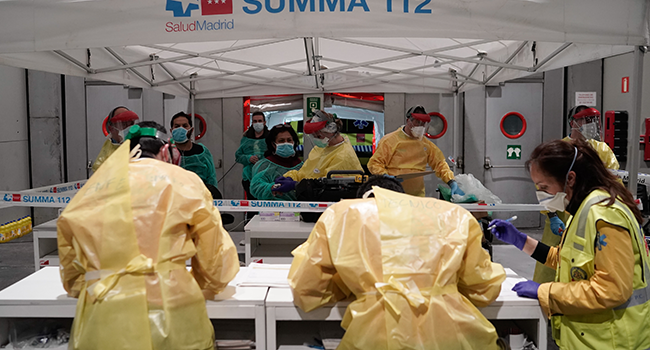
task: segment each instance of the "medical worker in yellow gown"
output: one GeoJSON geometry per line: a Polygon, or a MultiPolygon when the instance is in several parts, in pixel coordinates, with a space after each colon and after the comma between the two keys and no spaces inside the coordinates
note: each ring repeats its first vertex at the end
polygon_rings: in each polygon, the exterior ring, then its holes
{"type": "Polygon", "coordinates": [[[440,350],[455,349],[498,349],[496,329],[476,308],[486,306],[496,300],[506,273],[501,265],[491,262],[488,253],[480,247],[483,234],[477,221],[468,211],[454,204],[431,198],[419,198],[374,186],[374,198],[340,201],[326,210],[316,224],[307,241],[293,251],[294,258],[289,275],[295,305],[308,312],[326,304],[354,295],[357,299],[349,305],[341,324],[346,331],[338,349],[371,349],[376,350],[415,349],[440,350]]]}
{"type": "Polygon", "coordinates": [[[307,159],[299,170],[289,170],[282,176],[275,179],[276,186],[273,190],[280,193],[286,193],[294,190],[297,183],[304,179],[314,179],[326,177],[329,171],[336,170],[364,171],[353,148],[349,140],[346,136],[339,134],[343,123],[334,115],[320,110],[315,112],[315,115],[304,124],[304,133],[310,135],[312,141],[316,147],[311,150],[307,159]]]}
{"type": "Polygon", "coordinates": [[[121,144],[124,140],[129,128],[137,123],[139,119],[138,115],[134,112],[123,106],[119,106],[112,110],[107,117],[106,128],[109,133],[98,155],[95,159],[92,166],[93,172],[96,172],[99,167],[104,163],[121,144]]]}
{"type": "MultiPolygon", "coordinates": [[[[596,109],[584,105],[580,105],[571,109],[568,114],[568,119],[571,130],[571,134],[563,139],[568,142],[579,138],[583,139],[595,149],[606,168],[614,170],[619,170],[619,164],[615,155],[607,143],[600,141],[601,132],[600,121],[601,113],[596,109]]],[[[546,212],[547,217],[541,242],[550,246],[557,246],[565,229],[565,224],[568,220],[570,216],[567,212],[550,212],[546,212]]],[[[539,283],[552,282],[555,277],[555,270],[548,267],[543,264],[536,262],[533,280],[539,283]]]]}
{"type": "MultiPolygon", "coordinates": [[[[402,174],[425,171],[428,164],[438,177],[451,187],[451,194],[457,194],[463,196],[464,192],[459,188],[454,178],[454,174],[446,163],[444,155],[439,148],[424,136],[426,130],[431,119],[422,106],[413,106],[406,112],[406,124],[381,139],[375,152],[368,162],[368,168],[371,173],[377,175],[382,175],[386,174],[394,176],[402,174]]],[[[411,179],[404,180],[402,184],[406,193],[417,196],[425,196],[425,189],[423,176],[411,179]]]]}
{"type": "Polygon", "coordinates": [[[130,128],[129,139],[105,163],[73,198],[58,220],[57,229],[61,279],[68,294],[78,299],[70,342],[70,349],[122,349],[145,350],[214,349],[214,329],[207,315],[205,300],[222,291],[239,270],[236,248],[227,232],[223,228],[218,210],[214,207],[211,196],[197,175],[165,161],[171,158],[169,144],[156,135],[165,129],[154,122],[143,122],[130,128]],[[192,258],[192,271],[186,270],[186,260],[192,258]],[[129,158],[129,145],[134,151],[129,158]]]}

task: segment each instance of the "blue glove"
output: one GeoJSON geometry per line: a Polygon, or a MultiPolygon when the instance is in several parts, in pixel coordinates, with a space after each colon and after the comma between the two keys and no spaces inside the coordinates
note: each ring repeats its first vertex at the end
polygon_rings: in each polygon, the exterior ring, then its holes
{"type": "Polygon", "coordinates": [[[504,242],[511,244],[518,248],[522,251],[527,239],[527,235],[517,230],[510,222],[504,220],[496,219],[489,222],[489,227],[494,227],[490,230],[496,237],[504,242]]]}
{"type": "Polygon", "coordinates": [[[464,196],[465,194],[458,186],[457,182],[454,180],[450,180],[449,183],[449,185],[451,189],[451,195],[458,194],[456,195],[464,196]]]}
{"type": "Polygon", "coordinates": [[[538,289],[540,284],[531,280],[526,280],[528,281],[519,282],[511,289],[516,292],[519,297],[524,297],[529,298],[538,299],[538,289]]]}
{"type": "Polygon", "coordinates": [[[562,236],[563,232],[564,232],[566,227],[565,225],[560,218],[556,215],[557,216],[550,217],[550,226],[553,233],[554,234],[558,236],[562,236]]]}
{"type": "Polygon", "coordinates": [[[285,193],[294,190],[297,182],[292,179],[293,178],[280,176],[275,179],[275,184],[272,189],[272,191],[285,193]]]}

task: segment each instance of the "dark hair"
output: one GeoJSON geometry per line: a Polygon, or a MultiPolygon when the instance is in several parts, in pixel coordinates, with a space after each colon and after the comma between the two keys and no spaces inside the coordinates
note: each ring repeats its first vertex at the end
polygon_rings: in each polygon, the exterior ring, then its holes
{"type": "Polygon", "coordinates": [[[192,128],[192,119],[189,115],[182,111],[177,113],[171,118],[170,124],[170,128],[173,128],[173,124],[175,119],[181,117],[185,117],[188,121],[189,124],[192,128]]]}
{"type": "Polygon", "coordinates": [[[127,110],[128,111],[130,111],[130,109],[124,106],[119,106],[117,107],[116,107],[110,112],[108,116],[107,123],[108,125],[112,125],[111,119],[115,116],[115,113],[118,109],[123,108],[127,110]]]}
{"type": "MultiPolygon", "coordinates": [[[[297,154],[297,148],[300,142],[296,133],[293,128],[290,124],[278,124],[271,128],[267,135],[265,140],[267,147],[267,149],[264,154],[264,158],[273,155],[275,150],[275,141],[278,134],[282,132],[288,131],[290,134],[294,142],[294,149],[297,154]]],[[[297,155],[292,156],[297,158],[297,155]]]]}
{"type": "MultiPolygon", "coordinates": [[[[369,177],[367,181],[360,186],[357,192],[357,197],[362,198],[364,194],[368,191],[372,189],[372,186],[377,186],[386,189],[401,193],[405,193],[403,188],[400,182],[395,178],[382,175],[374,175],[369,177]]],[[[371,194],[370,196],[375,197],[371,194]]]]}
{"type": "MultiPolygon", "coordinates": [[[[252,139],[256,139],[255,131],[251,124],[246,131],[245,130],[244,136],[252,139]]],[[[258,115],[262,115],[266,122],[266,118],[263,112],[259,111],[255,111],[257,112],[253,112],[251,116],[251,121],[254,116],[258,115]]],[[[260,138],[266,138],[268,137],[269,129],[265,126],[264,130],[260,138]]]]}
{"type": "Polygon", "coordinates": [[[600,203],[607,201],[609,207],[617,199],[630,209],[639,223],[642,222],[642,215],[631,194],[605,166],[598,154],[586,141],[579,139],[569,141],[557,140],[549,141],[538,146],[534,149],[530,157],[526,162],[526,168],[530,172],[531,165],[535,163],[540,171],[545,175],[551,177],[564,187],[566,178],[577,148],[577,154],[575,162],[571,170],[575,172],[576,178],[572,196],[570,206],[579,205],[593,190],[600,189],[610,194],[610,198],[602,201],[600,203]]]}
{"type": "MultiPolygon", "coordinates": [[[[149,136],[139,136],[131,138],[130,149],[132,150],[138,143],[142,152],[141,157],[150,158],[154,158],[159,152],[161,147],[163,147],[167,142],[161,139],[149,136]]],[[[163,133],[167,133],[166,129],[161,125],[153,121],[145,121],[135,124],[143,128],[154,128],[163,133]]]]}

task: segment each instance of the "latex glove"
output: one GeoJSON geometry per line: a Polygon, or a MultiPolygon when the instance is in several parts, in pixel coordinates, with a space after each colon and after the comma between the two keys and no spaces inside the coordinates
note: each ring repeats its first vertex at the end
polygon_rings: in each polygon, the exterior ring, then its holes
{"type": "Polygon", "coordinates": [[[553,233],[554,234],[558,236],[562,236],[562,235],[565,230],[566,226],[558,216],[554,216],[550,218],[550,226],[553,233]]]}
{"type": "Polygon", "coordinates": [[[272,191],[277,192],[285,193],[294,190],[297,183],[297,182],[292,179],[293,178],[280,176],[275,179],[275,184],[272,189],[272,191]]]}
{"type": "Polygon", "coordinates": [[[488,227],[494,226],[491,231],[496,237],[504,242],[511,244],[518,248],[522,251],[527,239],[527,235],[517,230],[514,225],[507,221],[498,219],[495,219],[490,222],[488,227]]]}
{"type": "Polygon", "coordinates": [[[449,185],[451,189],[451,195],[457,195],[464,196],[465,194],[458,186],[457,182],[454,180],[450,180],[449,183],[449,185]]]}
{"type": "Polygon", "coordinates": [[[529,298],[538,299],[538,289],[540,284],[531,280],[520,282],[518,283],[511,289],[516,292],[518,296],[523,297],[529,298]]]}

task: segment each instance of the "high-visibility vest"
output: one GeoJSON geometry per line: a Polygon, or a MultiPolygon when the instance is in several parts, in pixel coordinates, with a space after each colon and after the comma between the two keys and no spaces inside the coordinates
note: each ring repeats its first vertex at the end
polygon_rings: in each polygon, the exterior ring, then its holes
{"type": "Polygon", "coordinates": [[[633,284],[633,292],[629,299],[617,307],[599,312],[580,315],[560,315],[552,317],[554,339],[562,349],[650,349],[650,288],[647,281],[650,276],[649,256],[641,228],[629,208],[617,200],[610,206],[605,206],[610,196],[606,191],[595,190],[587,196],[569,224],[560,253],[561,260],[558,266],[556,282],[568,283],[574,281],[590,279],[594,274],[595,266],[594,262],[595,250],[601,248],[602,240],[596,228],[597,221],[602,220],[610,224],[627,229],[630,232],[635,261],[633,284]],[[596,205],[605,198],[606,202],[596,205]]]}

